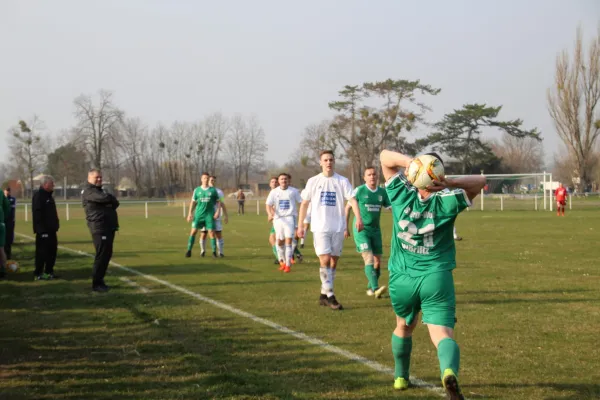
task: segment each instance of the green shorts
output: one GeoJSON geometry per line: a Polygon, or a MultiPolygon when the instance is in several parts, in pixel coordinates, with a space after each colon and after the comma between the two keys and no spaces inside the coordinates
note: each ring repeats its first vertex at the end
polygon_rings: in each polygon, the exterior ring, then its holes
{"type": "Polygon", "coordinates": [[[364,230],[358,233],[354,227],[353,232],[354,241],[356,246],[357,252],[361,253],[364,252],[371,252],[375,255],[382,255],[383,253],[382,238],[381,229],[372,230],[362,229],[364,230]]]}
{"type": "Polygon", "coordinates": [[[451,269],[416,277],[403,273],[391,273],[389,281],[389,293],[394,311],[400,317],[405,319],[408,326],[412,323],[421,310],[423,314],[422,323],[444,326],[450,328],[454,328],[456,321],[456,303],[453,277],[451,269]]]}
{"type": "Polygon", "coordinates": [[[6,242],[6,227],[4,223],[2,222],[0,222],[0,247],[4,247],[6,242]]]}
{"type": "Polygon", "coordinates": [[[195,229],[202,230],[200,229],[206,228],[206,230],[214,230],[214,222],[213,215],[203,215],[205,216],[201,216],[195,217],[192,223],[192,228],[195,229]]]}

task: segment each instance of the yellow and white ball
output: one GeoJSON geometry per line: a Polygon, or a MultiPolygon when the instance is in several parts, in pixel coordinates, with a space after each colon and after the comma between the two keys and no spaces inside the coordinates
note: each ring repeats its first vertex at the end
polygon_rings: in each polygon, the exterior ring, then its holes
{"type": "Polygon", "coordinates": [[[19,265],[17,261],[12,260],[8,260],[6,264],[6,268],[7,272],[14,273],[18,272],[19,270],[19,265]]]}
{"type": "Polygon", "coordinates": [[[407,179],[411,184],[419,189],[426,189],[427,187],[432,185],[434,180],[438,180],[438,181],[444,177],[444,167],[441,161],[437,158],[431,155],[421,155],[412,160],[408,168],[407,175],[407,179]]]}

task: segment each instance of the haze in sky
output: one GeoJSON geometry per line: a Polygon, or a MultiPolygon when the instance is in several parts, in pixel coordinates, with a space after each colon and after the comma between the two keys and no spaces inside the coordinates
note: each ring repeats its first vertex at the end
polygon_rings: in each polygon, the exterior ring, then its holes
{"type": "MultiPolygon", "coordinates": [[[[542,132],[548,161],[559,148],[559,141],[547,111],[546,90],[552,85],[557,52],[573,47],[577,25],[582,24],[586,40],[596,32],[600,15],[600,0],[405,1],[397,0],[350,1],[346,0],[262,1],[106,0],[100,1],[58,0],[48,1],[0,0],[0,138],[20,120],[38,114],[53,135],[73,126],[73,99],[81,94],[94,94],[100,89],[114,90],[116,103],[130,116],[138,116],[151,127],[159,122],[194,121],[216,111],[258,116],[269,143],[268,159],[281,163],[296,149],[305,126],[333,116],[327,105],[344,85],[388,79],[418,79],[442,90],[438,97],[425,99],[433,109],[427,118],[432,122],[466,103],[477,102],[505,106],[500,116],[505,119],[523,118],[525,128],[538,127],[542,132]]],[[[7,141],[1,141],[0,162],[8,161],[7,141]]]]}

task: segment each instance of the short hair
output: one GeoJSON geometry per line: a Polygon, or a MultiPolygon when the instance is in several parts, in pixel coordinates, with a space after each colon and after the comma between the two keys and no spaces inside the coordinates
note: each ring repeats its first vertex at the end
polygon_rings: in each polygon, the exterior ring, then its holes
{"type": "Polygon", "coordinates": [[[205,176],[205,175],[210,177],[210,174],[207,172],[202,172],[201,176],[205,176]]]}
{"type": "Polygon", "coordinates": [[[98,169],[96,168],[92,168],[88,171],[88,175],[92,174],[93,173],[100,173],[102,172],[98,169]]]}
{"type": "Polygon", "coordinates": [[[270,176],[272,177],[268,180],[270,181],[274,179],[277,181],[278,180],[278,176],[270,176]]]}
{"type": "Polygon", "coordinates": [[[321,151],[319,155],[319,159],[321,159],[322,156],[326,154],[330,154],[331,155],[335,158],[333,150],[324,150],[322,151],[321,151]]]}
{"type": "Polygon", "coordinates": [[[425,155],[429,155],[434,157],[438,159],[441,163],[443,167],[444,165],[444,163],[441,157],[438,153],[434,152],[428,152],[430,153],[425,153],[425,155]]]}
{"type": "Polygon", "coordinates": [[[2,189],[8,191],[10,192],[11,191],[11,187],[8,185],[7,185],[2,189]]]}
{"type": "Polygon", "coordinates": [[[377,169],[373,166],[367,166],[364,170],[365,173],[366,171],[371,169],[376,171],[374,172],[377,172],[377,169]]]}
{"type": "Polygon", "coordinates": [[[278,177],[285,176],[289,179],[291,179],[291,176],[287,173],[283,172],[279,174],[277,178],[278,179],[280,178],[278,177]]]}
{"type": "Polygon", "coordinates": [[[216,180],[218,178],[214,175],[210,175],[209,178],[212,178],[216,180]]]}
{"type": "Polygon", "coordinates": [[[43,186],[50,182],[54,182],[54,178],[52,176],[48,175],[43,175],[41,179],[40,180],[41,185],[43,186]]]}

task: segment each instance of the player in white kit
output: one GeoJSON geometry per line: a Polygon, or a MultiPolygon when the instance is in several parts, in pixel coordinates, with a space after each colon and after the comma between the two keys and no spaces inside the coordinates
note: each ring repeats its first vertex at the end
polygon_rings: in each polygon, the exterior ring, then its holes
{"type": "MultiPolygon", "coordinates": [[[[300,208],[299,220],[304,221],[307,215],[307,209],[311,204],[311,230],[313,234],[313,241],[315,250],[320,262],[321,295],[319,301],[320,305],[327,306],[334,310],[339,310],[343,308],[334,295],[334,284],[338,260],[342,251],[344,240],[344,233],[346,229],[345,200],[350,203],[354,213],[357,217],[355,223],[357,232],[363,231],[363,224],[356,199],[352,197],[353,188],[348,179],[334,172],[335,160],[332,150],[321,151],[320,157],[321,173],[309,179],[302,193],[302,204],[300,208]]],[[[304,226],[299,226],[297,232],[300,238],[305,236],[304,226]]]]}
{"type": "Polygon", "coordinates": [[[295,227],[298,214],[298,204],[303,201],[297,189],[289,186],[289,175],[285,173],[281,173],[278,177],[279,186],[270,192],[266,201],[266,210],[268,214],[269,221],[273,221],[278,247],[278,258],[283,261],[280,266],[280,270],[287,273],[291,271],[292,258],[293,254],[293,242],[295,234],[295,227]]]}

